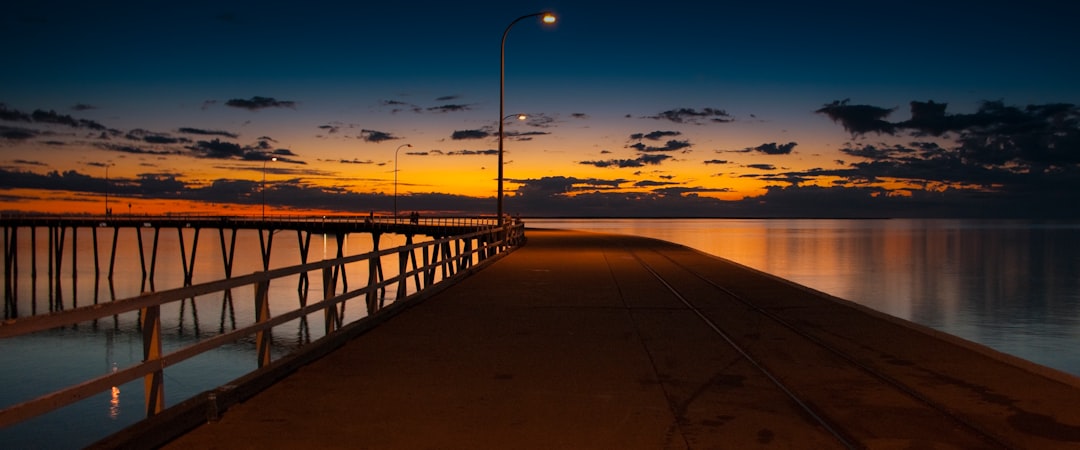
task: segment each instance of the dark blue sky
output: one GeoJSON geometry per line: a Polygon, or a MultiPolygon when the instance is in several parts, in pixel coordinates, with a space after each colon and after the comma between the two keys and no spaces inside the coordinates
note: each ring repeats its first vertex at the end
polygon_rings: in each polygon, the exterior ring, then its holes
{"type": "Polygon", "coordinates": [[[407,165],[398,173],[416,208],[458,210],[485,208],[493,186],[492,133],[498,110],[498,42],[504,28],[517,16],[550,8],[560,16],[554,28],[527,21],[515,25],[507,44],[507,110],[532,114],[530,122],[517,125],[507,169],[518,210],[526,214],[609,215],[634,205],[650,215],[808,214],[800,205],[813,198],[821,214],[975,214],[1012,205],[1046,202],[1023,215],[1051,215],[1059,198],[1074,196],[1078,183],[1076,128],[1080,65],[1080,7],[1071,2],[610,2],[327,2],[89,2],[43,1],[9,5],[0,21],[0,37],[5,43],[5,69],[0,72],[0,168],[8,177],[5,209],[27,209],[30,188],[101,194],[105,164],[113,168],[114,188],[137,199],[188,199],[244,203],[246,197],[212,189],[215,182],[250,191],[268,154],[276,150],[289,164],[269,167],[274,202],[295,207],[314,195],[330,210],[362,200],[381,210],[391,189],[395,148],[410,143],[407,165]],[[919,122],[913,122],[912,102],[948,106],[919,122]],[[1010,156],[987,156],[1007,141],[1013,145],[1010,156]],[[90,178],[85,185],[71,184],[68,172],[90,178]],[[85,123],[98,124],[110,133],[89,132],[85,123]],[[165,182],[179,191],[155,192],[165,182]]]}

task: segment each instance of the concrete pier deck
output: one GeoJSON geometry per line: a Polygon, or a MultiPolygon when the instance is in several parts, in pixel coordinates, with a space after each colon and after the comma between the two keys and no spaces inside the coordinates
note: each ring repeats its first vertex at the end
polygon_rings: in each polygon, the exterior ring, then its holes
{"type": "Polygon", "coordinates": [[[1080,382],[1076,378],[834,298],[684,247],[644,238],[552,230],[528,230],[528,244],[489,267],[383,323],[206,424],[169,443],[169,449],[351,448],[527,449],[842,448],[1080,448],[1080,382]],[[737,351],[725,339],[741,345],[737,351]]]}

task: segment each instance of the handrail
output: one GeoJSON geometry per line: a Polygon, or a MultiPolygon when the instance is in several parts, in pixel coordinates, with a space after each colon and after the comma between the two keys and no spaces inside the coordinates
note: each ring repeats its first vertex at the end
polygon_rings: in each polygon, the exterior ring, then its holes
{"type": "MultiPolygon", "coordinates": [[[[502,229],[491,227],[480,231],[350,256],[276,269],[163,291],[147,293],[135,297],[42,315],[32,316],[0,322],[0,339],[13,337],[136,311],[157,322],[142,324],[144,355],[148,355],[143,362],[0,410],[0,427],[4,427],[62,407],[122,384],[145,376],[147,383],[163,383],[162,373],[165,368],[205,352],[253,335],[262,342],[263,335],[275,326],[321,311],[325,312],[327,332],[320,340],[330,336],[343,326],[334,307],[362,295],[367,297],[368,315],[356,321],[366,320],[379,312],[381,305],[374,300],[377,291],[396,284],[402,296],[396,302],[405,302],[425,289],[455,279],[464,268],[483,263],[491,257],[512,250],[524,241],[524,225],[519,222],[505,225],[502,229]],[[256,286],[256,302],[267,302],[267,288],[271,280],[319,270],[323,271],[324,299],[273,316],[257,314],[254,324],[204,339],[166,354],[160,353],[160,340],[152,334],[154,329],[160,330],[159,309],[162,305],[244,286],[256,286]],[[373,278],[364,286],[336,294],[336,279],[330,275],[333,269],[360,262],[378,265],[382,257],[397,254],[401,263],[399,273],[385,280],[377,281],[373,278]],[[404,297],[410,277],[416,281],[416,293],[404,297]],[[415,259],[417,249],[423,251],[423,266],[417,266],[415,259]],[[436,272],[443,269],[444,277],[436,281],[436,272]],[[413,257],[412,269],[408,269],[407,259],[413,257]]],[[[163,410],[163,398],[151,398],[155,389],[147,389],[147,417],[163,410]]],[[[257,349],[260,367],[270,360],[269,347],[260,345],[257,349]]]]}

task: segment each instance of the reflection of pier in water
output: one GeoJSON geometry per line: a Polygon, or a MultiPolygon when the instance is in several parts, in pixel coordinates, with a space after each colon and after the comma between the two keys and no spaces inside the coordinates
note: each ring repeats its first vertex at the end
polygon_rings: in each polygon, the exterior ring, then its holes
{"type": "MultiPolygon", "coordinates": [[[[250,230],[258,233],[261,270],[269,270],[274,237],[280,231],[295,231],[300,265],[308,262],[312,234],[332,235],[337,243],[337,258],[343,257],[344,241],[351,232],[370,235],[373,253],[380,250],[380,236],[387,233],[405,235],[405,245],[412,245],[417,236],[426,236],[434,239],[467,233],[495,223],[494,219],[476,218],[440,218],[400,219],[366,216],[321,216],[315,217],[283,216],[266,218],[193,216],[7,216],[0,219],[4,232],[3,248],[4,268],[4,319],[26,316],[27,311],[20,308],[19,295],[20,268],[30,270],[29,315],[38,315],[39,258],[44,257],[47,294],[47,313],[80,306],[78,285],[80,256],[79,237],[89,230],[91,237],[94,281],[93,304],[100,303],[100,282],[107,282],[110,302],[117,299],[114,277],[117,271],[117,245],[121,240],[121,229],[134,231],[141,274],[140,292],[154,292],[159,263],[159,245],[163,228],[167,233],[176,230],[184,286],[191,286],[202,230],[216,230],[225,279],[233,276],[238,230],[250,230]],[[106,239],[110,228],[112,232],[104,248],[99,248],[99,230],[105,230],[106,239]],[[70,282],[70,299],[65,299],[65,282],[70,282]],[[45,233],[44,248],[40,247],[39,230],[45,233]],[[20,242],[29,254],[20,256],[20,242]]],[[[305,272],[299,276],[297,289],[303,303],[310,281],[305,272]]],[[[386,279],[381,261],[376,267],[375,280],[386,279]]],[[[348,282],[344,272],[335,272],[346,286],[348,282]]],[[[226,291],[224,304],[228,304],[233,293],[226,291]]]]}

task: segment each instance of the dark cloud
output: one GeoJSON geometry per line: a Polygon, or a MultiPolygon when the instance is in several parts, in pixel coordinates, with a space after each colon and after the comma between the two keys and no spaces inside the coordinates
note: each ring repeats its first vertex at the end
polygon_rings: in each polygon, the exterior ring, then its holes
{"type": "Polygon", "coordinates": [[[565,196],[570,193],[578,191],[603,190],[617,189],[629,180],[621,179],[608,180],[593,178],[584,179],[575,177],[557,176],[553,176],[536,179],[512,179],[508,181],[521,185],[515,190],[519,197],[540,197],[545,198],[565,196]]]}
{"type": "Polygon", "coordinates": [[[390,140],[396,140],[400,138],[394,136],[390,133],[375,130],[363,129],[361,132],[360,138],[365,141],[368,142],[378,143],[390,140]]]}
{"type": "Polygon", "coordinates": [[[755,169],[767,171],[775,170],[776,168],[774,165],[770,164],[749,164],[744,167],[755,169]]]}
{"type": "Polygon", "coordinates": [[[717,164],[721,165],[725,164],[729,164],[729,161],[725,160],[719,160],[716,159],[712,160],[707,160],[703,163],[707,165],[712,164],[717,164]]]}
{"type": "Polygon", "coordinates": [[[490,132],[478,129],[472,130],[456,130],[451,134],[451,139],[456,140],[479,139],[483,139],[487,138],[491,136],[490,132]]]}
{"type": "Polygon", "coordinates": [[[126,145],[107,143],[99,143],[94,146],[102,149],[112,151],[124,153],[135,154],[166,155],[180,154],[181,152],[177,150],[157,150],[144,148],[130,145],[126,145]]]}
{"type": "Polygon", "coordinates": [[[17,159],[13,161],[11,161],[15,164],[35,166],[46,166],[48,165],[44,163],[39,161],[25,160],[21,159],[17,159]]]}
{"type": "Polygon", "coordinates": [[[533,136],[540,136],[552,134],[548,132],[534,131],[517,132],[519,131],[512,131],[510,132],[505,132],[505,136],[513,139],[519,141],[524,141],[531,140],[533,136]]]}
{"type": "Polygon", "coordinates": [[[790,154],[797,144],[794,142],[790,142],[786,144],[778,144],[774,142],[772,143],[766,143],[752,149],[754,151],[770,155],[783,155],[790,154]]]}
{"type": "Polygon", "coordinates": [[[655,116],[649,116],[648,118],[659,120],[667,120],[676,123],[681,123],[700,124],[704,122],[719,123],[725,123],[732,122],[733,118],[725,111],[717,108],[705,108],[699,111],[693,108],[679,108],[662,112],[655,116]]]}
{"type": "Polygon", "coordinates": [[[255,96],[249,99],[229,99],[224,105],[232,107],[246,109],[252,111],[268,108],[295,108],[296,104],[294,101],[289,101],[279,100],[269,97],[255,96]]]}
{"type": "Polygon", "coordinates": [[[373,164],[375,163],[371,160],[364,160],[362,161],[358,159],[348,160],[344,160],[344,159],[339,161],[340,163],[349,164],[359,164],[364,165],[373,164]]]}
{"type": "Polygon", "coordinates": [[[589,117],[587,114],[583,113],[572,113],[571,116],[572,117],[576,119],[588,119],[589,117]]]}
{"type": "Polygon", "coordinates": [[[213,136],[220,136],[234,139],[239,137],[238,134],[225,131],[217,130],[210,130],[195,128],[186,127],[182,127],[177,130],[180,133],[196,135],[213,136]]]}
{"type": "Polygon", "coordinates": [[[438,112],[442,113],[451,112],[468,111],[472,109],[471,105],[457,104],[448,104],[444,105],[436,106],[426,108],[427,111],[434,112],[438,112]]]}
{"type": "Polygon", "coordinates": [[[590,165],[601,168],[606,168],[610,167],[617,168],[630,168],[643,167],[647,165],[658,165],[667,159],[671,158],[671,155],[657,154],[646,154],[634,159],[618,159],[594,161],[582,161],[578,164],[586,165],[590,165]]]}
{"type": "Polygon", "coordinates": [[[485,155],[497,155],[499,150],[492,149],[490,150],[460,150],[444,152],[440,152],[444,155],[451,156],[462,156],[485,155]]]}
{"type": "Polygon", "coordinates": [[[656,187],[677,185],[681,183],[666,181],[641,180],[643,181],[634,182],[633,187],[656,187]]]}
{"type": "Polygon", "coordinates": [[[338,132],[340,128],[340,127],[332,125],[322,125],[318,127],[318,128],[325,131],[329,134],[334,134],[338,132]]]}
{"type": "Polygon", "coordinates": [[[198,141],[193,145],[186,148],[193,151],[197,156],[201,157],[218,159],[241,158],[245,156],[245,151],[240,145],[233,143],[220,141],[218,138],[211,141],[198,141]]]}
{"type": "Polygon", "coordinates": [[[656,141],[668,137],[672,137],[679,136],[683,133],[676,131],[658,131],[660,130],[647,133],[635,133],[630,135],[630,140],[637,140],[646,139],[656,141]]]}
{"type": "Polygon", "coordinates": [[[104,126],[93,121],[82,119],[76,119],[69,115],[63,115],[59,114],[54,111],[35,110],[30,116],[35,123],[42,123],[64,125],[76,128],[86,128],[96,130],[105,130],[104,126]]]}
{"type": "Polygon", "coordinates": [[[172,144],[183,144],[193,142],[189,139],[181,137],[174,137],[166,133],[159,133],[141,129],[134,129],[129,131],[125,137],[130,140],[141,141],[152,144],[159,144],[163,145],[172,144]]]}
{"type": "Polygon", "coordinates": [[[92,105],[80,103],[77,103],[71,107],[72,110],[77,111],[84,111],[97,109],[98,108],[92,105]]]}
{"type": "Polygon", "coordinates": [[[25,128],[15,127],[0,126],[0,138],[1,138],[13,141],[21,141],[36,137],[41,133],[39,131],[25,128]]]}
{"type": "Polygon", "coordinates": [[[660,147],[652,146],[648,146],[643,143],[639,143],[628,146],[629,148],[633,148],[640,152],[667,152],[676,151],[688,148],[692,145],[688,142],[690,141],[670,140],[665,143],[665,145],[660,147]]]}
{"type": "Polygon", "coordinates": [[[442,96],[435,99],[437,101],[442,102],[455,100],[461,97],[458,95],[449,95],[447,96],[442,96]]]}
{"type": "Polygon", "coordinates": [[[383,106],[388,106],[392,108],[390,113],[395,114],[404,110],[409,109],[413,111],[419,113],[423,110],[418,106],[408,103],[400,101],[394,100],[384,100],[379,103],[383,106]]]}
{"type": "Polygon", "coordinates": [[[820,108],[814,112],[826,115],[835,122],[840,123],[844,129],[854,135],[863,134],[873,132],[887,134],[894,134],[895,126],[885,120],[896,108],[884,108],[867,105],[848,105],[849,98],[841,101],[835,101],[820,108]]]}
{"type": "Polygon", "coordinates": [[[9,109],[2,103],[0,103],[0,120],[12,122],[31,122],[32,120],[29,114],[21,112],[17,110],[9,109]]]}

